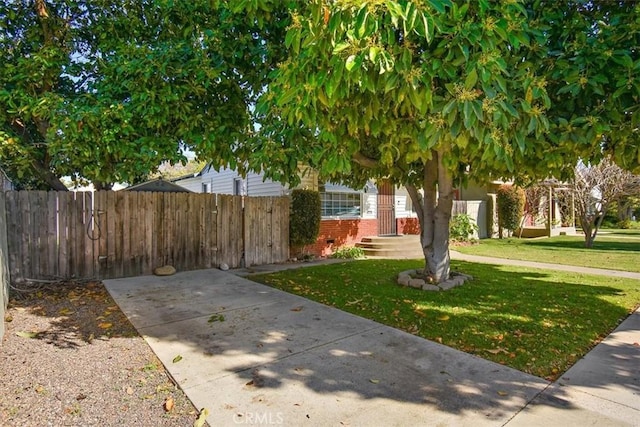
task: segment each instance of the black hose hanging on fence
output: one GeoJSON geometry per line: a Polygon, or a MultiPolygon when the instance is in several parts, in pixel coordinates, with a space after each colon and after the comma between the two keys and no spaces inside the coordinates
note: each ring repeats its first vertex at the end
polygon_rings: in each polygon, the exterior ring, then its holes
{"type": "Polygon", "coordinates": [[[101,237],[101,230],[99,222],[96,218],[94,210],[91,210],[91,216],[88,222],[87,227],[87,235],[90,240],[95,241],[100,239],[101,237]],[[97,236],[95,236],[95,230],[97,230],[97,236]],[[95,224],[95,227],[92,228],[92,224],[95,224]]]}

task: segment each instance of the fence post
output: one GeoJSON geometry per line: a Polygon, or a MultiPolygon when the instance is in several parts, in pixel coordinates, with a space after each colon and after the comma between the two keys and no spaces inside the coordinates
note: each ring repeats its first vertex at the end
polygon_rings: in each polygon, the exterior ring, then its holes
{"type": "Polygon", "coordinates": [[[0,345],[2,344],[5,328],[4,322],[6,309],[8,304],[9,280],[8,251],[6,220],[5,197],[5,192],[1,191],[0,190],[0,345]]]}

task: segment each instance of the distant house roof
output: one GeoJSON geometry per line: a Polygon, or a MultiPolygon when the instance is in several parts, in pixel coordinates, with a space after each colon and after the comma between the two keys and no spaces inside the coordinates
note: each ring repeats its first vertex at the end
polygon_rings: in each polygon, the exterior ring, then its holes
{"type": "Polygon", "coordinates": [[[134,185],[123,189],[125,191],[137,191],[160,192],[185,192],[189,193],[191,191],[181,186],[165,180],[161,179],[156,179],[134,185]]]}
{"type": "Polygon", "coordinates": [[[207,163],[200,171],[193,173],[191,173],[173,178],[170,179],[171,182],[175,182],[191,178],[194,178],[202,175],[208,171],[211,167],[211,163],[207,163]]]}

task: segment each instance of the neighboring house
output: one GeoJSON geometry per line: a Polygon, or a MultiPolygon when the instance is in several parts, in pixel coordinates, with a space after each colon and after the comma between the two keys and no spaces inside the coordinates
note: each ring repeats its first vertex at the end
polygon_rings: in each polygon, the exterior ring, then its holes
{"type": "MultiPolygon", "coordinates": [[[[417,234],[419,230],[416,216],[412,209],[410,198],[405,189],[395,189],[392,185],[368,183],[363,189],[353,189],[343,185],[328,183],[319,183],[317,173],[307,171],[301,175],[302,183],[296,188],[306,188],[319,191],[321,198],[322,219],[319,236],[316,243],[305,248],[308,252],[318,256],[330,255],[336,248],[346,245],[353,245],[365,237],[375,235],[408,234],[417,234]]],[[[282,184],[265,178],[261,174],[251,173],[244,178],[235,170],[224,168],[218,171],[208,165],[200,172],[175,179],[171,181],[194,192],[256,196],[277,196],[288,195],[292,189],[282,184]]]]}
{"type": "Polygon", "coordinates": [[[7,176],[4,171],[0,168],[0,191],[9,191],[14,190],[14,186],[10,179],[7,176]]]}
{"type": "MultiPolygon", "coordinates": [[[[342,185],[330,183],[319,183],[317,172],[306,172],[301,175],[302,183],[296,188],[305,188],[319,191],[321,199],[321,210],[322,218],[318,240],[314,245],[310,245],[304,249],[317,256],[327,256],[340,246],[351,246],[368,236],[403,234],[419,234],[420,230],[417,216],[408,193],[404,187],[395,187],[387,182],[369,183],[362,189],[355,189],[342,185]]],[[[174,179],[172,182],[190,190],[196,192],[253,196],[280,196],[290,194],[290,188],[280,183],[264,178],[262,174],[250,173],[244,178],[235,170],[224,168],[219,171],[208,165],[199,172],[174,179]]],[[[466,213],[476,220],[479,227],[478,238],[492,237],[495,228],[494,221],[495,191],[501,183],[496,182],[486,186],[469,185],[456,191],[456,199],[470,201],[463,204],[466,213]]]]}

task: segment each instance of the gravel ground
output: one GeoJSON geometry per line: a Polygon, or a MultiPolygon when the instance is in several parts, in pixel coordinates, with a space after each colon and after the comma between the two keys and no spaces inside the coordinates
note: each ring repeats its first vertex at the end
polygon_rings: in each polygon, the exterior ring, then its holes
{"type": "Polygon", "coordinates": [[[53,285],[15,295],[11,300],[5,321],[7,330],[0,347],[0,426],[193,426],[199,414],[180,389],[175,386],[160,362],[119,309],[102,284],[97,281],[81,284],[68,283],[53,285]]]}

